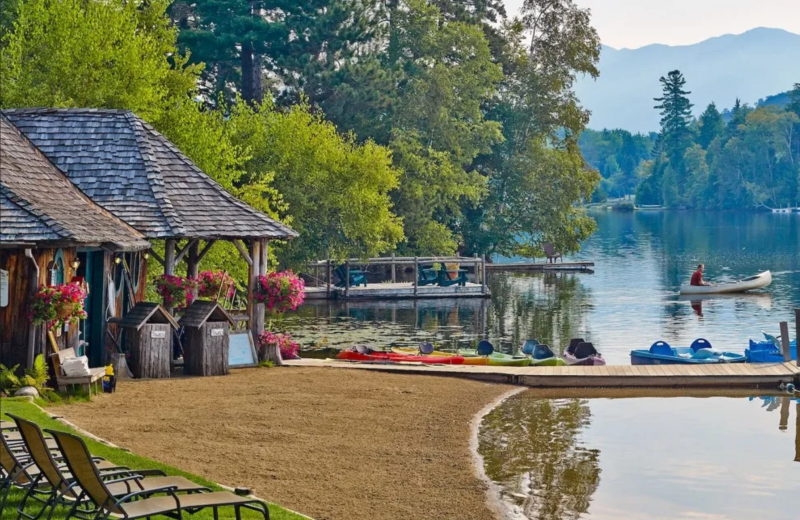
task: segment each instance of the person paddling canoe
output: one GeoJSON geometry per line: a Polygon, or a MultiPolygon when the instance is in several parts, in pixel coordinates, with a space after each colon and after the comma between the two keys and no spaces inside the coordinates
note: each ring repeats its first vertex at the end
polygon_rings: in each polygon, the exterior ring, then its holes
{"type": "Polygon", "coordinates": [[[712,284],[707,282],[703,280],[704,264],[699,264],[697,269],[692,275],[690,285],[695,286],[711,286],[712,284]]]}

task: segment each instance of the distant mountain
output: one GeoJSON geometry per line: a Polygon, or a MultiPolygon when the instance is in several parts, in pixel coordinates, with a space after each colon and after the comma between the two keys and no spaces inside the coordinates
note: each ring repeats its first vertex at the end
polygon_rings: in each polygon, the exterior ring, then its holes
{"type": "Polygon", "coordinates": [[[659,78],[675,68],[684,72],[696,116],[713,100],[719,108],[732,106],[736,97],[754,106],[766,93],[787,91],[800,80],[800,36],[780,29],[757,28],[739,35],[727,35],[714,38],[692,45],[681,46],[651,45],[632,50],[603,47],[599,67],[601,75],[597,81],[582,77],[574,88],[583,106],[593,111],[589,127],[594,129],[621,128],[636,132],[646,132],[659,129],[659,117],[652,99],[661,95],[659,78]]]}

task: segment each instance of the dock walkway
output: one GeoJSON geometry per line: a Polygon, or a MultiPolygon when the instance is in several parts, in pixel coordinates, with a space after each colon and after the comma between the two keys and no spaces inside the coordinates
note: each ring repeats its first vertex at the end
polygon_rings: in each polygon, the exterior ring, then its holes
{"type": "Polygon", "coordinates": [[[656,387],[667,388],[674,387],[697,388],[722,387],[765,387],[774,388],[783,383],[800,383],[800,368],[794,362],[761,364],[742,363],[705,365],[625,365],[598,367],[570,366],[560,367],[506,367],[442,365],[434,366],[411,363],[389,364],[375,364],[353,363],[339,361],[306,359],[283,362],[289,366],[303,366],[326,367],[351,370],[374,370],[386,372],[458,377],[540,388],[599,388],[608,387],[627,388],[656,387]]]}
{"type": "Polygon", "coordinates": [[[499,263],[487,263],[486,270],[492,272],[530,272],[553,271],[572,271],[593,272],[594,262],[588,261],[574,261],[572,262],[558,262],[554,263],[540,262],[521,262],[499,263]]]}
{"type": "MultiPolygon", "coordinates": [[[[441,287],[437,285],[419,286],[415,288],[412,282],[400,282],[390,283],[371,283],[366,286],[350,287],[347,291],[343,288],[331,287],[330,294],[333,298],[344,300],[364,300],[373,299],[380,300],[403,299],[459,298],[489,298],[491,294],[489,288],[483,285],[469,282],[462,286],[455,285],[447,287],[441,287]]],[[[327,287],[306,287],[306,299],[324,299],[328,297],[327,287]]]]}

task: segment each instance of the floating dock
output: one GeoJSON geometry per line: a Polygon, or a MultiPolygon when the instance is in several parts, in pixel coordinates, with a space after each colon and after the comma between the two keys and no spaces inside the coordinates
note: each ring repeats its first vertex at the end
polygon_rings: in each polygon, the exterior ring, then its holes
{"type": "Polygon", "coordinates": [[[331,287],[329,294],[327,287],[306,287],[306,299],[323,299],[334,298],[340,300],[387,300],[451,298],[487,298],[491,296],[489,288],[485,285],[467,282],[464,286],[455,285],[447,287],[441,287],[437,285],[419,286],[415,287],[411,282],[399,282],[389,283],[372,283],[365,286],[352,287],[348,289],[335,287],[331,287]]]}
{"type": "Polygon", "coordinates": [[[457,377],[537,388],[710,388],[758,387],[777,388],[782,382],[800,384],[800,369],[795,362],[760,364],[743,363],[696,365],[625,365],[597,367],[579,366],[549,367],[503,367],[451,365],[432,366],[412,363],[381,364],[352,363],[340,361],[306,359],[283,362],[288,366],[325,367],[348,370],[369,370],[396,373],[457,377]]]}
{"type": "Polygon", "coordinates": [[[486,270],[492,272],[532,272],[555,271],[570,271],[593,272],[594,262],[586,261],[580,261],[578,262],[560,262],[556,263],[538,262],[523,262],[501,263],[487,263],[486,270]]]}

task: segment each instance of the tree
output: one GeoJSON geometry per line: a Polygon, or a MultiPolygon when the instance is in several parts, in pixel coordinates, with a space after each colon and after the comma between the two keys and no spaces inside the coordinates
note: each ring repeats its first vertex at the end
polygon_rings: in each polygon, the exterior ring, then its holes
{"type": "Polygon", "coordinates": [[[691,145],[692,135],[690,128],[692,117],[691,110],[693,106],[689,100],[688,95],[692,93],[683,89],[687,81],[679,70],[673,70],[659,80],[662,85],[663,97],[653,99],[660,103],[654,107],[660,111],[661,119],[661,137],[665,151],[677,173],[679,184],[682,180],[681,165],[683,156],[687,148],[691,145]]]}
{"type": "Polygon", "coordinates": [[[699,121],[699,132],[698,143],[703,149],[707,149],[708,147],[715,138],[721,135],[725,127],[724,121],[721,114],[717,109],[716,105],[712,101],[701,115],[699,121]]]}

